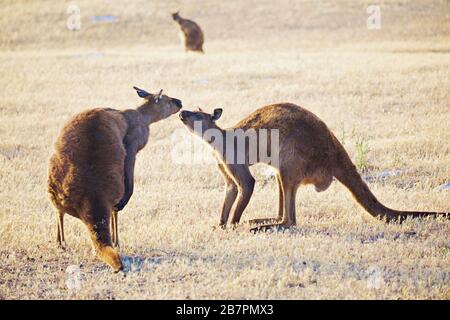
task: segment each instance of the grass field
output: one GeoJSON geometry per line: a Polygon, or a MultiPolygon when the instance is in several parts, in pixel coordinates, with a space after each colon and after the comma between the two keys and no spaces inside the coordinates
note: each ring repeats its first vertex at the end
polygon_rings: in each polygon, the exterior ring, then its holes
{"type": "MultiPolygon", "coordinates": [[[[183,100],[184,108],[225,109],[219,124],[229,127],[260,106],[289,100],[310,110],[326,121],[370,180],[370,188],[385,205],[398,209],[450,211],[450,192],[435,189],[450,180],[450,4],[446,1],[377,1],[381,11],[381,28],[373,31],[366,26],[368,1],[220,0],[198,1],[100,1],[74,0],[81,13],[81,30],[71,32],[66,26],[68,1],[3,0],[0,4],[0,299],[122,299],[127,298],[220,299],[337,299],[450,299],[450,224],[443,220],[408,220],[403,225],[379,223],[357,205],[346,188],[335,181],[325,193],[316,193],[312,187],[300,188],[297,198],[297,227],[287,231],[251,234],[244,223],[234,230],[212,230],[218,223],[225,186],[215,164],[177,165],[171,155],[178,139],[190,138],[176,115],[152,126],[149,145],[138,154],[134,196],[119,218],[122,252],[127,272],[116,274],[93,256],[89,237],[81,222],[66,215],[66,251],[56,247],[56,217],[46,192],[47,166],[57,134],[71,115],[91,107],[129,108],[141,103],[132,88],[133,84],[155,92],[164,87],[166,94],[183,100]],[[176,10],[200,23],[205,33],[205,55],[186,54],[180,44],[177,28],[168,13],[176,10]],[[116,22],[94,23],[92,15],[116,15],[116,22]]],[[[256,189],[242,220],[277,215],[276,184],[262,166],[255,166],[256,189]]]]}

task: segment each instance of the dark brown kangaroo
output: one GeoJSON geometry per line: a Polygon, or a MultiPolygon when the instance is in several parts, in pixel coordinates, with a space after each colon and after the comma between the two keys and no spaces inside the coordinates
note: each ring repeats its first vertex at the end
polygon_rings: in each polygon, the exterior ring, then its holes
{"type": "Polygon", "coordinates": [[[192,20],[184,19],[179,15],[179,12],[177,12],[172,14],[172,19],[179,24],[181,33],[181,38],[184,45],[186,51],[194,51],[204,53],[203,49],[204,37],[203,33],[199,25],[192,20]]]}
{"type": "Polygon", "coordinates": [[[57,242],[62,247],[64,243],[64,234],[63,219],[65,213],[80,219],[87,227],[99,258],[118,271],[123,268],[119,253],[112,246],[119,247],[117,217],[117,213],[124,208],[133,193],[134,182],[134,169],[136,154],[146,145],[149,135],[149,125],[165,118],[179,111],[182,106],[181,101],[162,94],[162,90],[154,95],[135,87],[139,96],[145,99],[144,103],[136,109],[131,109],[122,111],[111,109],[98,108],[86,111],[76,115],[66,124],[56,143],[56,151],[50,160],[48,186],[51,201],[57,209],[57,242]]]}
{"type": "Polygon", "coordinates": [[[295,198],[298,187],[305,184],[313,184],[318,192],[326,190],[330,185],[335,177],[349,189],[360,204],[374,217],[388,221],[395,220],[401,222],[408,217],[416,217],[448,215],[448,213],[403,211],[392,210],[386,207],[378,201],[361,177],[342,145],[324,123],[312,113],[296,105],[287,103],[266,106],[257,110],[230,129],[221,129],[215,123],[222,113],[222,109],[215,109],[213,115],[200,111],[192,112],[183,110],[178,116],[192,133],[199,135],[214,148],[220,170],[227,185],[225,199],[223,204],[220,225],[226,225],[231,208],[235,205],[234,213],[230,223],[235,224],[239,222],[253,192],[255,181],[249,170],[249,166],[258,162],[265,162],[276,169],[276,177],[279,193],[279,210],[277,219],[253,219],[249,223],[264,224],[251,230],[262,230],[276,226],[283,227],[289,227],[296,224],[295,203],[295,198]],[[226,135],[240,129],[246,132],[253,129],[257,134],[257,161],[250,162],[249,147],[239,151],[233,141],[233,146],[227,146],[226,135]],[[271,140],[269,135],[265,146],[258,133],[261,129],[278,130],[279,134],[279,160],[277,166],[260,158],[260,147],[266,147],[270,150],[271,140]],[[245,163],[229,162],[227,155],[231,147],[234,155],[244,152],[245,163]],[[213,140],[210,135],[204,133],[209,129],[218,130],[223,140],[218,144],[216,135],[213,140]],[[202,129],[196,132],[194,123],[202,129]],[[219,144],[223,148],[217,148],[219,144]]]}

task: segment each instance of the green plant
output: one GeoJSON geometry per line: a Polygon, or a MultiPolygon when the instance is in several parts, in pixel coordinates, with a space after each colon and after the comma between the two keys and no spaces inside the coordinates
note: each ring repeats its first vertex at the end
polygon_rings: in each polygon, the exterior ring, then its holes
{"type": "Polygon", "coordinates": [[[356,141],[355,143],[356,151],[356,164],[359,170],[363,172],[367,171],[368,169],[368,160],[369,146],[368,139],[362,136],[359,136],[356,141]]]}

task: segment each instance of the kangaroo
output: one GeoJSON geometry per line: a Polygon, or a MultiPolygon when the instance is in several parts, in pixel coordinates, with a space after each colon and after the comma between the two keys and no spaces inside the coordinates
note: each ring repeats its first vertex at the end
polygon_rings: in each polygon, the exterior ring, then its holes
{"type": "Polygon", "coordinates": [[[184,19],[179,15],[179,11],[175,13],[172,13],[172,17],[174,21],[176,21],[179,25],[181,30],[180,33],[182,41],[185,47],[186,52],[189,51],[204,53],[203,49],[204,37],[203,33],[199,25],[192,20],[184,19]]]}
{"type": "Polygon", "coordinates": [[[63,217],[66,213],[81,220],[87,227],[98,257],[117,272],[123,269],[119,253],[113,248],[119,246],[117,213],[125,207],[133,193],[134,185],[134,170],[136,155],[147,143],[149,135],[149,125],[165,118],[179,111],[182,106],[181,101],[162,94],[162,90],[157,94],[151,94],[134,86],[139,97],[144,98],[144,103],[137,108],[121,111],[108,108],[95,108],[76,115],[64,126],[55,146],[56,151],[50,160],[48,184],[49,197],[57,210],[57,241],[60,247],[65,246],[63,217]]]}
{"type": "MultiPolygon", "coordinates": [[[[215,156],[218,161],[218,167],[226,183],[225,199],[223,203],[219,226],[225,227],[231,210],[235,203],[235,208],[231,221],[232,225],[239,223],[241,216],[247,205],[254,190],[255,181],[248,168],[255,163],[264,162],[274,167],[278,186],[279,198],[278,218],[269,218],[249,220],[250,224],[260,225],[250,229],[255,232],[275,227],[280,228],[287,228],[296,224],[295,198],[297,190],[300,185],[313,184],[318,192],[324,191],[330,186],[334,177],[347,187],[362,207],[373,216],[388,222],[395,220],[401,222],[408,217],[416,217],[448,215],[447,213],[397,211],[386,207],[378,201],[360,175],[343,146],[325,124],[315,115],[302,107],[289,103],[283,103],[265,106],[257,110],[230,129],[222,129],[215,124],[222,114],[222,109],[215,109],[212,115],[201,111],[182,111],[179,116],[184,125],[193,133],[202,137],[207,143],[213,147],[215,156]],[[232,146],[225,137],[240,129],[246,132],[253,129],[257,133],[262,129],[272,130],[277,129],[279,133],[278,165],[261,158],[260,151],[254,163],[250,161],[249,147],[239,151],[234,142],[232,146]],[[220,134],[211,139],[211,134],[204,134],[211,129],[217,130],[220,134]],[[244,161],[238,163],[235,156],[244,153],[244,161]],[[227,156],[231,147],[233,157],[227,156]],[[200,123],[200,129],[196,129],[200,123]]],[[[258,133],[256,143],[259,149],[266,144],[258,133]]],[[[266,141],[270,151],[271,135],[266,141]]]]}

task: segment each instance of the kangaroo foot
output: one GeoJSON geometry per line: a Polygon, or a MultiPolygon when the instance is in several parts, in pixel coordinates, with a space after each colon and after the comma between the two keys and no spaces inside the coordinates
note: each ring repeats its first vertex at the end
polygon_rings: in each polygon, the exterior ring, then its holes
{"type": "Polygon", "coordinates": [[[270,224],[258,226],[250,229],[250,232],[256,233],[261,231],[266,232],[269,230],[275,229],[277,231],[281,231],[290,227],[294,225],[291,224],[283,223],[277,223],[273,224],[270,224]]]}
{"type": "Polygon", "coordinates": [[[282,222],[279,219],[275,218],[260,218],[258,219],[254,219],[248,220],[248,223],[251,224],[274,224],[282,222]]]}
{"type": "Polygon", "coordinates": [[[212,226],[213,231],[220,230],[225,230],[226,228],[226,224],[218,224],[220,225],[216,225],[212,226]]]}
{"type": "Polygon", "coordinates": [[[65,242],[66,241],[59,241],[57,244],[58,249],[63,250],[65,250],[67,246],[65,242]]]}

